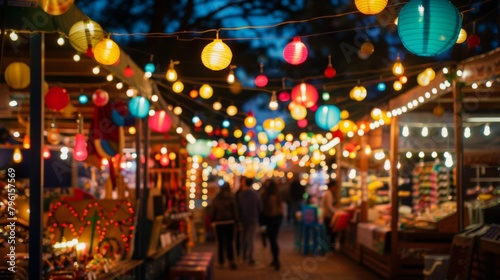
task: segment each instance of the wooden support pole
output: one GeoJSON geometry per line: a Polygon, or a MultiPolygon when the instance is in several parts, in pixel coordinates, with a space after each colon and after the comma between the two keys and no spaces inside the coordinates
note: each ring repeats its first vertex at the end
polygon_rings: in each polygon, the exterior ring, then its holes
{"type": "Polygon", "coordinates": [[[367,179],[368,175],[369,155],[366,154],[365,150],[367,146],[367,137],[368,136],[364,135],[360,137],[360,169],[361,199],[361,205],[360,222],[368,222],[368,198],[367,191],[368,193],[367,186],[368,184],[367,179]]]}
{"type": "MultiPolygon", "coordinates": [[[[454,126],[455,160],[455,174],[454,178],[456,190],[458,229],[461,232],[464,228],[464,191],[462,182],[463,164],[464,161],[463,156],[463,127],[462,104],[462,98],[460,88],[458,88],[456,79],[453,79],[452,84],[452,88],[454,103],[454,126]]],[[[456,71],[456,69],[452,69],[451,71],[456,71]]]]}
{"type": "Polygon", "coordinates": [[[391,279],[397,279],[399,272],[399,254],[398,241],[399,237],[398,220],[399,220],[398,213],[399,204],[398,195],[398,171],[399,151],[398,147],[399,141],[399,121],[397,116],[393,116],[391,119],[390,134],[390,161],[391,165],[390,170],[390,191],[391,213],[391,251],[390,273],[391,279]]]}

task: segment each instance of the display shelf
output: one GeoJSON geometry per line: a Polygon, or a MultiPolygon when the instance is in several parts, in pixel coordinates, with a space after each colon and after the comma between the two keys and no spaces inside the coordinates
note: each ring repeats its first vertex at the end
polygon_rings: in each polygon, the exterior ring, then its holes
{"type": "Polygon", "coordinates": [[[184,234],[180,234],[179,236],[175,238],[175,239],[172,243],[165,247],[161,248],[156,252],[154,253],[147,257],[151,259],[156,259],[160,258],[177,246],[181,244],[187,240],[187,236],[184,234]]]}
{"type": "Polygon", "coordinates": [[[132,276],[132,277],[136,276],[135,269],[145,262],[142,260],[126,260],[118,263],[108,272],[106,273],[101,273],[97,274],[97,278],[95,279],[103,280],[107,280],[122,279],[124,275],[125,276],[132,276]]]}

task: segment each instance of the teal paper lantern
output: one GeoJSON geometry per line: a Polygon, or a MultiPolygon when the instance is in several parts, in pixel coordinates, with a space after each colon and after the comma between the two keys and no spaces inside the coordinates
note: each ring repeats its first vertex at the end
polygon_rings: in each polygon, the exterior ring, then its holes
{"type": "Polygon", "coordinates": [[[401,10],[398,16],[398,33],[403,44],[407,50],[419,56],[434,56],[442,53],[450,48],[456,43],[462,24],[462,18],[460,13],[456,7],[448,0],[410,0],[401,10]]]}
{"type": "Polygon", "coordinates": [[[317,125],[322,129],[330,131],[334,126],[338,124],[341,118],[340,117],[340,111],[338,107],[334,105],[323,105],[318,108],[318,109],[315,114],[315,120],[317,125]]]}
{"type": "Polygon", "coordinates": [[[211,153],[212,149],[211,141],[206,139],[197,139],[196,142],[192,143],[191,142],[187,143],[186,147],[187,153],[191,156],[200,156],[204,158],[208,157],[211,153]]]}
{"type": "Polygon", "coordinates": [[[134,117],[139,118],[143,118],[147,116],[149,112],[150,108],[150,103],[145,97],[139,96],[137,96],[133,98],[128,102],[129,111],[134,117]]]}

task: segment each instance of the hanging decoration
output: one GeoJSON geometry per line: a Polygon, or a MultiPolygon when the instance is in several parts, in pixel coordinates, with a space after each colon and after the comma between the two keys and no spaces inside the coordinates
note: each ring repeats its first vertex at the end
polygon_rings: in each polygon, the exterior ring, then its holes
{"type": "Polygon", "coordinates": [[[248,113],[245,119],[244,120],[244,125],[248,128],[252,128],[256,126],[257,122],[255,117],[254,116],[253,112],[248,112],[248,113]]]}
{"type": "Polygon", "coordinates": [[[220,39],[218,37],[218,32],[215,40],[204,47],[201,56],[202,62],[207,68],[211,70],[216,71],[222,70],[226,68],[230,65],[232,57],[232,53],[230,48],[220,39]]]}
{"type": "Polygon", "coordinates": [[[134,77],[134,72],[133,68],[129,65],[128,65],[124,68],[123,72],[123,75],[128,78],[132,77],[133,75],[134,77]]]}
{"type": "Polygon", "coordinates": [[[263,67],[264,67],[263,63],[260,63],[260,74],[256,76],[255,81],[254,81],[256,86],[260,87],[264,87],[268,84],[268,80],[267,76],[263,74],[263,67]]]}
{"type": "Polygon", "coordinates": [[[213,89],[210,85],[206,84],[203,84],[200,88],[199,92],[199,96],[204,99],[209,99],[213,94],[213,89]]]}
{"type": "Polygon", "coordinates": [[[289,64],[296,65],[302,64],[307,58],[308,54],[308,50],[306,45],[301,41],[300,37],[294,37],[292,42],[288,43],[285,47],[283,51],[283,56],[285,61],[289,63],[289,64]]]}
{"type": "Polygon", "coordinates": [[[334,105],[323,105],[318,108],[318,109],[315,114],[315,119],[316,123],[321,129],[329,131],[339,123],[340,119],[340,113],[341,113],[338,107],[334,105]]]}
{"type": "Polygon", "coordinates": [[[83,117],[80,113],[77,120],[78,132],[76,135],[75,140],[75,144],[73,152],[73,158],[77,161],[83,161],[87,158],[88,154],[87,149],[87,145],[84,134],[83,133],[83,117]]]}
{"type": "Polygon", "coordinates": [[[62,15],[70,9],[74,2],[74,0],[39,0],[38,2],[41,9],[48,14],[54,16],[62,15]]]}
{"type": "Polygon", "coordinates": [[[182,92],[184,89],[184,84],[180,81],[176,81],[172,86],[172,90],[176,93],[182,93],[182,92]]]}
{"type": "Polygon", "coordinates": [[[354,0],[357,9],[362,13],[368,15],[374,15],[380,13],[387,5],[388,0],[354,0]]]}
{"type": "Polygon", "coordinates": [[[296,102],[290,102],[289,107],[290,113],[293,119],[298,120],[300,120],[306,118],[307,114],[307,109],[303,105],[295,103],[296,102]]]}
{"type": "Polygon", "coordinates": [[[152,131],[154,131],[159,133],[163,133],[167,132],[170,128],[172,122],[170,117],[166,111],[162,110],[158,110],[154,112],[156,113],[152,116],[148,119],[148,123],[152,131]]]}
{"type": "Polygon", "coordinates": [[[231,65],[230,64],[229,69],[230,67],[228,75],[226,78],[227,83],[230,84],[230,85],[235,83],[236,79],[235,74],[233,69],[237,67],[235,65],[231,65]]]}
{"type": "Polygon", "coordinates": [[[350,92],[350,98],[353,100],[357,101],[361,101],[365,99],[367,95],[367,91],[366,88],[360,85],[353,87],[350,92]]]}
{"type": "Polygon", "coordinates": [[[150,102],[144,97],[140,96],[136,96],[129,101],[128,106],[130,112],[134,117],[139,118],[143,118],[147,116],[149,112],[150,108],[150,102]]]}
{"type": "Polygon", "coordinates": [[[236,106],[235,105],[232,105],[228,106],[228,107],[226,111],[229,116],[235,116],[238,112],[238,110],[236,106]]]}
{"type": "Polygon", "coordinates": [[[22,162],[23,158],[21,151],[17,146],[14,150],[12,160],[13,158],[14,163],[18,163],[22,162]]]}
{"type": "Polygon", "coordinates": [[[178,75],[175,69],[175,65],[179,64],[181,62],[177,61],[170,60],[169,66],[167,71],[166,73],[166,77],[167,81],[171,82],[175,82],[177,80],[178,76],[178,75]]]}
{"type": "Polygon", "coordinates": [[[400,59],[399,53],[397,56],[396,62],[393,64],[392,71],[395,76],[400,76],[404,74],[404,67],[400,59]]]}
{"type": "Polygon", "coordinates": [[[45,96],[45,103],[48,108],[55,110],[61,110],[67,106],[68,105],[70,101],[70,97],[66,90],[66,89],[59,87],[51,87],[45,96]]]}
{"type": "Polygon", "coordinates": [[[374,44],[369,41],[367,41],[363,43],[360,48],[360,53],[366,56],[370,56],[374,51],[374,44]]]}
{"type": "Polygon", "coordinates": [[[73,48],[79,52],[84,53],[89,57],[93,57],[93,50],[96,45],[101,42],[104,36],[104,32],[102,28],[98,23],[88,19],[82,21],[76,22],[70,29],[68,34],[70,43],[73,47],[73,48]]]}
{"type": "Polygon", "coordinates": [[[318,93],[315,87],[310,84],[308,84],[303,82],[294,87],[291,92],[291,99],[294,103],[303,105],[305,108],[309,108],[313,107],[316,103],[318,99],[318,93]]]}
{"type": "Polygon", "coordinates": [[[30,67],[26,64],[22,62],[14,62],[9,64],[5,70],[4,75],[5,80],[8,86],[14,89],[23,89],[29,86],[30,82],[30,67]]]}
{"type": "Polygon", "coordinates": [[[101,89],[98,89],[93,93],[92,98],[93,104],[99,107],[105,106],[109,101],[109,95],[107,91],[101,89]]]}
{"type": "Polygon", "coordinates": [[[328,55],[328,64],[324,72],[325,77],[329,78],[333,78],[336,74],[336,70],[333,66],[331,62],[331,55],[328,55]]]}
{"type": "Polygon", "coordinates": [[[101,64],[106,65],[113,65],[117,63],[119,61],[120,57],[120,50],[119,46],[111,39],[109,38],[105,38],[95,46],[94,51],[94,56],[95,60],[101,64]]]}
{"type": "Polygon", "coordinates": [[[457,39],[456,44],[461,44],[467,40],[467,34],[466,30],[462,28],[463,29],[460,29],[459,35],[457,39]]]}
{"type": "Polygon", "coordinates": [[[403,6],[398,16],[398,32],[401,40],[406,49],[419,56],[434,56],[442,53],[448,50],[456,43],[462,24],[462,16],[456,7],[448,0],[412,0],[403,6]]]}

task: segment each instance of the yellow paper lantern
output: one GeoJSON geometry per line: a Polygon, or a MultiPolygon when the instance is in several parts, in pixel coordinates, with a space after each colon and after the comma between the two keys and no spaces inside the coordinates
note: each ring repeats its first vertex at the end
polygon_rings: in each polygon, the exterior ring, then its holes
{"type": "Polygon", "coordinates": [[[203,84],[200,88],[199,93],[200,97],[204,99],[209,99],[213,94],[213,90],[211,86],[207,84],[203,84]]]}
{"type": "Polygon", "coordinates": [[[278,117],[274,119],[275,127],[276,130],[281,131],[284,129],[285,125],[285,123],[283,119],[278,117]]]}
{"type": "Polygon", "coordinates": [[[14,62],[9,64],[5,70],[4,77],[8,86],[14,89],[23,89],[27,87],[30,83],[30,67],[26,64],[22,62],[14,62]]]}
{"type": "Polygon", "coordinates": [[[257,135],[258,140],[260,144],[267,144],[269,140],[266,132],[259,132],[257,135]]]}
{"type": "Polygon", "coordinates": [[[367,95],[367,91],[365,87],[361,86],[355,86],[350,92],[350,98],[357,101],[361,101],[365,99],[367,95]]]}
{"type": "Polygon", "coordinates": [[[467,32],[462,28],[459,33],[456,43],[456,44],[460,44],[464,42],[467,38],[467,32]]]}
{"type": "Polygon", "coordinates": [[[233,116],[237,114],[238,112],[238,110],[236,106],[232,105],[230,105],[229,107],[228,105],[227,111],[226,111],[229,116],[233,116]]]}
{"type": "Polygon", "coordinates": [[[383,9],[387,6],[388,0],[354,0],[357,9],[362,13],[368,15],[372,15],[380,13],[383,9]]]}
{"type": "Polygon", "coordinates": [[[236,129],[235,131],[234,129],[233,135],[235,138],[239,138],[241,137],[243,133],[242,130],[238,129],[236,129]]]}
{"type": "Polygon", "coordinates": [[[249,113],[245,119],[244,120],[244,125],[248,128],[254,128],[257,123],[256,119],[253,114],[254,113],[249,113]]]}
{"type": "Polygon", "coordinates": [[[120,49],[118,45],[112,40],[109,38],[105,38],[95,46],[94,51],[94,57],[98,63],[105,65],[112,65],[116,63],[119,59],[120,57],[120,49]]]}
{"type": "Polygon", "coordinates": [[[92,51],[97,44],[101,42],[104,36],[104,32],[102,28],[98,23],[91,20],[84,20],[75,23],[69,31],[69,40],[71,45],[78,51],[84,53],[88,53],[89,47],[92,51]]]}
{"type": "Polygon", "coordinates": [[[212,150],[212,154],[217,158],[222,158],[224,156],[225,152],[225,151],[222,147],[218,146],[217,147],[213,147],[212,150]]]}
{"type": "Polygon", "coordinates": [[[430,81],[434,80],[435,76],[436,75],[434,70],[431,68],[427,68],[422,72],[429,77],[430,81]]]}
{"type": "Polygon", "coordinates": [[[232,57],[232,53],[230,48],[223,42],[219,39],[215,39],[215,40],[207,45],[203,50],[201,55],[202,63],[208,68],[212,70],[217,71],[222,70],[226,68],[230,65],[232,57]]]}
{"type": "Polygon", "coordinates": [[[180,81],[176,81],[172,86],[172,90],[176,93],[181,93],[183,91],[184,87],[183,83],[180,81]]]}
{"type": "Polygon", "coordinates": [[[349,120],[341,120],[339,124],[339,128],[342,133],[354,132],[357,128],[356,124],[353,121],[349,120]]]}
{"type": "Polygon", "coordinates": [[[294,102],[294,104],[290,110],[290,113],[293,119],[294,118],[296,120],[300,120],[304,119],[307,115],[307,109],[303,106],[299,104],[295,104],[294,102]]]}
{"type": "Polygon", "coordinates": [[[55,16],[63,14],[68,11],[73,4],[75,0],[38,0],[40,8],[48,14],[55,16]]]}

